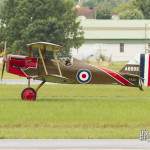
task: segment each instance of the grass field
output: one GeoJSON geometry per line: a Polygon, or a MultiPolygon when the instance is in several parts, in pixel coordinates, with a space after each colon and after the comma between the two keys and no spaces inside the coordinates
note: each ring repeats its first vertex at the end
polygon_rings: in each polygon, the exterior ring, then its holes
{"type": "Polygon", "coordinates": [[[150,130],[150,89],[146,88],[143,93],[136,88],[130,88],[117,86],[89,85],[47,85],[41,88],[39,92],[38,99],[36,102],[25,102],[20,100],[20,93],[24,87],[19,85],[17,86],[0,85],[0,138],[138,138],[140,130],[145,128],[150,130]]]}

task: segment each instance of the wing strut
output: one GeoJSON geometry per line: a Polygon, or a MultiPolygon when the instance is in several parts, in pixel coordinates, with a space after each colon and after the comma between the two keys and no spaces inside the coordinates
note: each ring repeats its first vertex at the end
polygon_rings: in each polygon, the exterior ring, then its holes
{"type": "Polygon", "coordinates": [[[43,56],[41,52],[41,49],[39,47],[39,54],[42,60],[42,62],[45,72],[46,75],[48,75],[48,72],[44,61],[43,56]]]}
{"type": "Polygon", "coordinates": [[[58,61],[56,53],[54,51],[54,57],[57,64],[57,65],[59,72],[60,76],[62,77],[62,73],[60,67],[60,65],[58,61]]]}
{"type": "Polygon", "coordinates": [[[46,81],[44,79],[38,86],[35,91],[38,92],[39,89],[43,86],[46,81]]]}
{"type": "Polygon", "coordinates": [[[5,41],[4,46],[4,50],[2,56],[3,54],[3,59],[2,68],[1,77],[1,81],[3,78],[4,72],[6,65],[7,54],[6,51],[6,45],[7,43],[5,41]]]}

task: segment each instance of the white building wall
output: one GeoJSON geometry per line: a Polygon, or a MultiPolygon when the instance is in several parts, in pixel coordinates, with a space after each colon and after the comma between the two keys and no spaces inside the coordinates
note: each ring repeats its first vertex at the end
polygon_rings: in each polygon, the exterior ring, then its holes
{"type": "Polygon", "coordinates": [[[111,60],[114,61],[128,61],[132,59],[137,55],[140,53],[143,53],[145,48],[145,44],[130,44],[124,43],[124,52],[120,52],[120,43],[118,44],[103,44],[104,50],[104,54],[107,56],[111,56],[111,60]]]}
{"type": "Polygon", "coordinates": [[[128,61],[132,59],[138,55],[139,53],[143,53],[145,50],[145,44],[141,43],[141,44],[136,43],[132,44],[128,43],[124,43],[124,52],[120,52],[120,43],[98,44],[99,43],[87,44],[86,43],[82,45],[78,50],[74,49],[72,51],[72,56],[74,57],[82,60],[87,59],[91,57],[96,60],[97,59],[98,59],[101,54],[105,56],[113,61],[128,61]]]}

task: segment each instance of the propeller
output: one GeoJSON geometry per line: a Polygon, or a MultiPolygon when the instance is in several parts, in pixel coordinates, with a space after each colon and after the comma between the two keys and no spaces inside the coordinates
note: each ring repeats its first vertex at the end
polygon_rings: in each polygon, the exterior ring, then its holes
{"type": "Polygon", "coordinates": [[[4,48],[4,52],[2,53],[3,57],[2,68],[1,77],[1,81],[3,79],[4,71],[5,69],[7,56],[6,51],[6,43],[5,41],[4,48]]]}

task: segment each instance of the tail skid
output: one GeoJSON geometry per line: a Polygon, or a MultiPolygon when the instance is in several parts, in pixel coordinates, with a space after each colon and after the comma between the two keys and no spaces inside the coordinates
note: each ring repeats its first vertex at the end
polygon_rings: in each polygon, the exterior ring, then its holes
{"type": "Polygon", "coordinates": [[[138,76],[139,80],[138,79],[136,85],[138,85],[139,89],[142,90],[143,90],[143,86],[149,87],[150,85],[150,53],[145,53],[147,54],[141,54],[140,57],[140,62],[139,66],[138,64],[126,64],[120,71],[120,73],[128,79],[131,77],[129,76],[138,76]]]}
{"type": "Polygon", "coordinates": [[[144,91],[143,86],[144,83],[143,83],[142,79],[139,79],[139,86],[138,86],[141,91],[144,91]]]}

